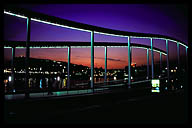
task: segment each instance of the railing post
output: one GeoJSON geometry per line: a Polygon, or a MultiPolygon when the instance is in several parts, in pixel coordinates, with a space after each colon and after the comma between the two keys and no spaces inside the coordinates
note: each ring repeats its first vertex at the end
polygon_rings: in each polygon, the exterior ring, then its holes
{"type": "Polygon", "coordinates": [[[12,47],[12,54],[11,67],[12,72],[11,76],[12,82],[12,88],[14,86],[15,78],[14,64],[15,58],[15,47],[12,47]]]}
{"type": "Polygon", "coordinates": [[[160,77],[162,74],[162,52],[160,52],[160,77]]]}
{"type": "Polygon", "coordinates": [[[177,41],[177,54],[178,64],[178,68],[180,71],[180,50],[179,47],[180,49],[179,44],[177,41]]]}
{"type": "Polygon", "coordinates": [[[132,87],[131,86],[131,55],[130,42],[130,38],[128,35],[128,88],[132,87]]]}
{"type": "Polygon", "coordinates": [[[94,92],[94,31],[92,31],[91,34],[91,87],[93,90],[94,92]]]}
{"type": "Polygon", "coordinates": [[[186,70],[188,73],[188,54],[187,47],[185,47],[186,49],[186,70]]]}
{"type": "Polygon", "coordinates": [[[68,46],[68,61],[67,74],[67,89],[71,88],[70,87],[70,64],[71,52],[71,48],[72,47],[68,46]]]}
{"type": "Polygon", "coordinates": [[[105,46],[105,75],[104,80],[106,84],[107,81],[107,46],[105,46]]]}
{"type": "Polygon", "coordinates": [[[25,73],[26,71],[25,80],[25,98],[29,98],[29,88],[28,84],[29,80],[29,68],[28,70],[29,64],[30,50],[29,46],[30,38],[30,32],[31,22],[31,18],[29,17],[27,17],[27,36],[26,47],[26,51],[25,66],[25,73]]]}
{"type": "Polygon", "coordinates": [[[169,76],[170,78],[169,73],[169,53],[168,40],[166,38],[166,46],[167,58],[167,71],[168,81],[169,83],[169,76]]]}
{"type": "Polygon", "coordinates": [[[152,76],[152,80],[154,77],[154,62],[153,49],[153,39],[151,37],[151,64],[152,76]]]}
{"type": "Polygon", "coordinates": [[[149,48],[147,48],[147,79],[149,79],[149,48]]]}

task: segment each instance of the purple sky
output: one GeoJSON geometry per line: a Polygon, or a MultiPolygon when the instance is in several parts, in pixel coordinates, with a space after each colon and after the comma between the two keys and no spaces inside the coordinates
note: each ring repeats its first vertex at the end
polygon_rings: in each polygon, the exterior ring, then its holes
{"type": "MultiPolygon", "coordinates": [[[[188,41],[188,19],[187,6],[183,5],[171,5],[161,4],[159,5],[145,4],[92,4],[46,4],[37,5],[34,4],[30,5],[16,5],[18,6],[26,8],[30,10],[58,17],[65,19],[83,23],[112,29],[125,31],[136,32],[159,34],[169,36],[178,39],[187,43],[188,41]]],[[[45,41],[90,41],[90,33],[67,29],[44,24],[35,22],[32,21],[31,28],[31,40],[45,41]]],[[[4,40],[26,40],[26,20],[10,16],[5,15],[4,22],[4,40]]],[[[127,51],[119,48],[114,48],[114,50],[109,50],[108,52],[112,66],[114,62],[116,63],[118,62],[113,59],[120,60],[118,65],[124,65],[124,63],[127,63],[127,51]]],[[[47,49],[43,50],[37,49],[33,49],[30,56],[35,57],[46,56],[62,58],[62,54],[67,50],[62,51],[57,49],[52,49],[52,56],[47,49]]],[[[81,60],[73,63],[80,63],[91,66],[89,64],[85,64],[86,59],[89,55],[88,56],[90,50],[74,49],[72,52],[72,56],[81,58],[81,60]]],[[[95,34],[95,41],[110,41],[127,43],[127,39],[118,37],[107,36],[98,34],[95,34]]],[[[135,59],[139,56],[143,55],[143,63],[145,63],[146,55],[142,54],[146,51],[137,50],[141,52],[134,52],[133,56],[136,63],[141,64],[140,59],[135,59]]],[[[165,51],[165,41],[155,40],[153,45],[165,51]]],[[[95,51],[95,56],[98,58],[104,58],[104,48],[97,48],[95,51]]],[[[149,39],[132,39],[131,42],[145,44],[150,45],[149,39]]],[[[173,55],[177,54],[175,52],[176,45],[170,42],[170,51],[173,55]]],[[[99,65],[103,67],[104,63],[103,64],[99,64],[104,59],[98,59],[98,63],[99,65]]],[[[8,54],[11,52],[5,51],[5,58],[8,54]]],[[[72,58],[72,62],[79,59],[72,58]]],[[[64,61],[68,58],[64,57],[64,59],[59,59],[64,61]]],[[[136,49],[133,51],[137,51],[136,49]]]]}

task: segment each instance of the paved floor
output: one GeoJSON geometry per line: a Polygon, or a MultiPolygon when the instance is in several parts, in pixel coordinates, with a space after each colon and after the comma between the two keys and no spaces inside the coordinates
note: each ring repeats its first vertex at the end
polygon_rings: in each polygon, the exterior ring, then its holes
{"type": "Polygon", "coordinates": [[[156,123],[165,124],[169,123],[174,124],[180,124],[184,123],[187,119],[187,111],[186,98],[184,95],[183,90],[179,90],[174,92],[159,94],[152,94],[147,91],[130,91],[124,92],[103,94],[82,96],[81,97],[59,98],[44,100],[33,100],[29,101],[21,100],[19,102],[13,101],[9,101],[5,102],[5,119],[6,123],[11,124],[133,124],[141,123],[143,124],[147,123],[152,124],[156,123]]]}

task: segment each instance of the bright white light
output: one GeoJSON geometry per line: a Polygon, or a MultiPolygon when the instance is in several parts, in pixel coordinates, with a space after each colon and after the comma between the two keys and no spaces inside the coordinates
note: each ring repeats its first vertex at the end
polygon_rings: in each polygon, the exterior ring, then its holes
{"type": "Polygon", "coordinates": [[[92,80],[92,77],[90,77],[90,80],[92,80]]]}
{"type": "Polygon", "coordinates": [[[8,79],[10,83],[11,80],[11,76],[10,75],[8,79]]]}
{"type": "Polygon", "coordinates": [[[185,45],[179,42],[178,41],[179,44],[187,48],[189,47],[185,45]]]}
{"type": "Polygon", "coordinates": [[[14,94],[16,92],[14,88],[13,90],[14,94]]]}
{"type": "Polygon", "coordinates": [[[138,38],[149,39],[153,37],[145,37],[133,36],[129,36],[132,38],[138,38]]]}
{"type": "Polygon", "coordinates": [[[170,71],[173,72],[173,70],[170,71]]]}
{"type": "Polygon", "coordinates": [[[60,81],[60,77],[58,75],[57,80],[58,81],[60,81]]]}
{"type": "Polygon", "coordinates": [[[109,34],[108,33],[98,32],[95,31],[94,33],[102,34],[112,36],[124,37],[128,37],[129,36],[121,35],[109,34]]]}
{"type": "Polygon", "coordinates": [[[56,26],[61,27],[72,29],[83,31],[89,32],[93,32],[92,31],[78,28],[68,26],[62,25],[56,23],[52,23],[50,22],[37,19],[31,18],[31,20],[38,22],[39,22],[52,25],[56,26]]]}
{"type": "Polygon", "coordinates": [[[4,14],[6,14],[18,17],[22,18],[27,19],[27,17],[21,15],[15,14],[10,12],[4,11],[4,14]]]}
{"type": "Polygon", "coordinates": [[[131,77],[131,81],[133,79],[132,75],[131,77]]]}
{"type": "Polygon", "coordinates": [[[117,80],[116,76],[114,76],[114,80],[117,80]]]}
{"type": "Polygon", "coordinates": [[[183,86],[181,84],[181,88],[183,88],[183,86]]]}
{"type": "Polygon", "coordinates": [[[166,90],[169,88],[165,87],[165,91],[166,90]]]}
{"type": "Polygon", "coordinates": [[[131,46],[133,48],[137,48],[146,49],[148,48],[136,46],[131,46]]]}

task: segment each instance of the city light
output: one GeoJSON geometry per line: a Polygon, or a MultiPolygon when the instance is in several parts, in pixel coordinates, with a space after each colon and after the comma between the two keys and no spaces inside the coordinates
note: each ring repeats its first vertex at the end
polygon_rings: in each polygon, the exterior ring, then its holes
{"type": "Polygon", "coordinates": [[[42,78],[40,81],[40,88],[42,88],[42,78]]]}
{"type": "Polygon", "coordinates": [[[11,80],[11,76],[10,75],[8,79],[9,81],[10,83],[12,79],[11,80]]]}
{"type": "Polygon", "coordinates": [[[160,90],[152,90],[152,92],[160,92],[160,90]]]}
{"type": "Polygon", "coordinates": [[[152,92],[160,92],[159,88],[160,86],[160,80],[158,79],[153,79],[152,81],[151,79],[152,87],[152,92]]]}
{"type": "Polygon", "coordinates": [[[58,81],[60,81],[60,77],[58,75],[57,80],[58,81]]]}

